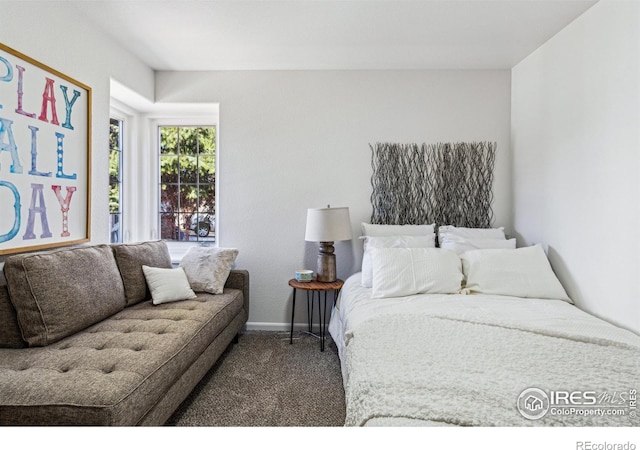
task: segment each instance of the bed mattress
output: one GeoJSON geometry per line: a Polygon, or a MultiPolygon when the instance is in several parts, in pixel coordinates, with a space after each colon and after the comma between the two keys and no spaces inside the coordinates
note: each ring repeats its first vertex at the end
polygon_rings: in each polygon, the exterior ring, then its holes
{"type": "Polygon", "coordinates": [[[346,425],[406,425],[546,426],[555,425],[580,426],[639,426],[634,398],[640,376],[640,336],[595,317],[564,301],[491,295],[423,294],[395,298],[371,299],[371,289],[360,286],[360,273],[347,279],[332,314],[329,330],[338,348],[342,369],[347,408],[346,425]],[[544,414],[536,418],[537,407],[528,411],[524,401],[544,401],[548,402],[540,408],[544,414]]]}

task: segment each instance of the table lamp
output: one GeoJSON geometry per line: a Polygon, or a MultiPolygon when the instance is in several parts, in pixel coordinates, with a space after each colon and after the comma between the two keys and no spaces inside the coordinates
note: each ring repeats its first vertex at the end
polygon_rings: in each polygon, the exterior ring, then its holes
{"type": "Polygon", "coordinates": [[[319,252],[317,260],[316,280],[322,282],[331,282],[336,281],[336,260],[334,252],[334,241],[349,240],[352,238],[352,231],[348,207],[343,207],[331,208],[328,204],[327,208],[322,208],[308,209],[306,225],[305,240],[310,241],[320,242],[319,252]]]}

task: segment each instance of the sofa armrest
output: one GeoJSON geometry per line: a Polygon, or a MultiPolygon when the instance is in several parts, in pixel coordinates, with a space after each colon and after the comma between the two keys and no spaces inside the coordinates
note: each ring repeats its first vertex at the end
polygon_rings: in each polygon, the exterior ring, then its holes
{"type": "Polygon", "coordinates": [[[243,294],[244,307],[247,320],[249,312],[250,286],[249,272],[247,270],[233,269],[230,273],[225,285],[226,288],[237,289],[242,290],[243,294]]]}

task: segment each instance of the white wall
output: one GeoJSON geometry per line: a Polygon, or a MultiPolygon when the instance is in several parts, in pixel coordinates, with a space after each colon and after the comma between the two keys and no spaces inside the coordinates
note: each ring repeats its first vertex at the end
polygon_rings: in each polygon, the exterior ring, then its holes
{"type": "MultiPolygon", "coordinates": [[[[498,145],[494,190],[496,224],[511,228],[511,192],[509,135],[510,119],[510,75],[507,71],[246,71],[242,72],[159,72],[156,78],[156,102],[219,102],[219,245],[241,249],[237,265],[251,271],[252,291],[250,321],[254,327],[282,327],[290,321],[291,290],[286,283],[298,268],[314,268],[318,245],[304,242],[306,211],[309,207],[349,206],[354,236],[360,235],[359,223],[370,219],[371,170],[369,142],[426,142],[474,140],[496,141],[498,145]]],[[[362,242],[356,239],[351,242],[336,242],[338,275],[343,278],[360,269],[362,242]]],[[[306,306],[298,309],[297,321],[303,322],[306,306]]]]}
{"type": "Polygon", "coordinates": [[[542,243],[547,249],[554,268],[576,304],[587,311],[640,333],[640,187],[638,173],[640,169],[640,33],[640,2],[602,0],[512,70],[512,133],[514,205],[513,222],[521,244],[542,243]]]}
{"type": "Polygon", "coordinates": [[[95,243],[109,242],[108,189],[108,133],[110,94],[110,77],[118,79],[149,99],[153,99],[154,72],[121,47],[116,45],[93,27],[87,24],[72,6],[61,8],[58,2],[38,1],[13,1],[7,0],[0,3],[0,42],[87,85],[92,88],[92,191],[91,240],[95,243]]]}

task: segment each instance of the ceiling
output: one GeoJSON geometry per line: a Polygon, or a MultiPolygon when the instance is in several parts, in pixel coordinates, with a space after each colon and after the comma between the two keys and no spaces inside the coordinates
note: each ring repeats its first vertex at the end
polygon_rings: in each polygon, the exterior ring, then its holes
{"type": "Polygon", "coordinates": [[[598,1],[595,0],[276,0],[65,0],[61,4],[77,8],[82,16],[120,43],[155,70],[253,70],[392,69],[507,69],[511,68],[598,1]]]}

